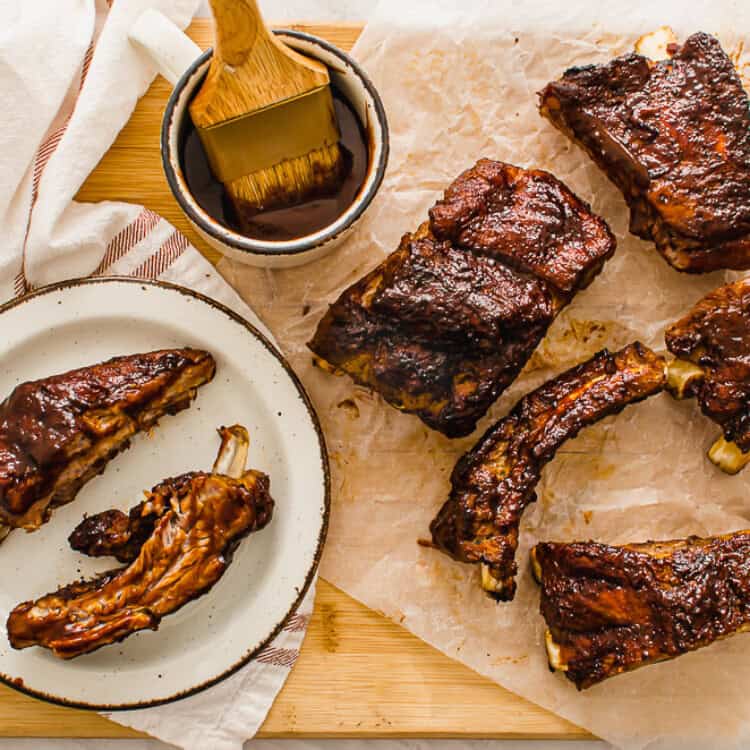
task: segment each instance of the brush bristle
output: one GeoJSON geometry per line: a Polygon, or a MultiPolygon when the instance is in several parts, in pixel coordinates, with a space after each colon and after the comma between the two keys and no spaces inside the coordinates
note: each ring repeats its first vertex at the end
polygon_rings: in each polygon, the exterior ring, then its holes
{"type": "Polygon", "coordinates": [[[246,227],[258,213],[296,205],[317,198],[334,194],[340,187],[346,176],[346,160],[339,145],[335,145],[315,150],[301,157],[285,160],[276,165],[239,178],[225,185],[233,204],[241,226],[246,227]]]}

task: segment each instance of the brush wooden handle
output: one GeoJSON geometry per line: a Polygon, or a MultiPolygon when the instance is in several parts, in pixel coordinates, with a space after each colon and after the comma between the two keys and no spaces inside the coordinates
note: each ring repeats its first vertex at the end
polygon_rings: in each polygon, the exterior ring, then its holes
{"type": "Polygon", "coordinates": [[[204,128],[313,90],[329,83],[328,71],[322,63],[305,57],[292,50],[267,29],[255,0],[209,0],[214,19],[216,39],[214,52],[205,81],[190,105],[190,112],[195,126],[204,128]]]}

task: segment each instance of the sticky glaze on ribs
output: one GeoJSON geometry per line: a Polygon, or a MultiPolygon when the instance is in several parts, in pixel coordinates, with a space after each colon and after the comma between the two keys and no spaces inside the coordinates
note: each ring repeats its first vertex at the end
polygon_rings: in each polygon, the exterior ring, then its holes
{"type": "Polygon", "coordinates": [[[594,277],[614,251],[616,243],[606,224],[551,174],[484,159],[455,179],[430,212],[429,221],[403,238],[398,249],[369,274],[343,292],[322,319],[310,346],[322,368],[349,374],[357,383],[370,387],[396,408],[418,415],[427,425],[451,437],[469,434],[492,403],[516,377],[560,310],[594,277]]]}
{"type": "MultiPolygon", "coordinates": [[[[37,600],[20,604],[10,614],[7,624],[9,642],[17,649],[38,645],[50,649],[56,657],[69,659],[121,640],[140,630],[157,629],[162,618],[209,591],[230,565],[235,548],[246,535],[263,527],[270,521],[273,508],[268,477],[260,472],[244,470],[248,442],[247,431],[239,426],[221,429],[222,447],[212,473],[196,472],[165,480],[150,491],[129,517],[137,522],[136,534],[125,539],[127,530],[118,525],[121,544],[114,543],[107,525],[99,525],[98,533],[112,545],[110,551],[122,559],[133,560],[127,567],[105,573],[91,580],[74,583],[37,600]],[[151,528],[150,535],[141,534],[145,524],[151,528]]],[[[103,553],[103,546],[96,543],[94,527],[88,527],[88,541],[95,553],[103,553]]]]}
{"type": "Polygon", "coordinates": [[[709,458],[727,473],[737,473],[750,459],[750,280],[744,279],[716,289],[698,302],[688,314],[667,329],[665,337],[668,349],[679,359],[670,364],[670,391],[679,398],[695,396],[704,414],[719,424],[724,434],[709,451],[709,458]]]}
{"type": "Polygon", "coordinates": [[[208,352],[191,349],[173,349],[113,358],[107,362],[18,385],[0,406],[0,523],[7,527],[34,530],[47,520],[54,507],[70,502],[85,483],[103,471],[110,460],[129,445],[130,439],[135,433],[152,428],[162,416],[188,407],[198,387],[211,380],[215,371],[215,361],[208,352]]]}
{"type": "Polygon", "coordinates": [[[532,569],[541,586],[541,612],[547,624],[546,643],[550,668],[562,671],[580,689],[585,689],[609,677],[643,666],[672,658],[710,644],[718,639],[750,629],[750,530],[722,536],[611,546],[594,542],[538,544],[532,551],[532,569]]]}
{"type": "Polygon", "coordinates": [[[510,601],[515,594],[516,554],[521,516],[526,506],[536,499],[535,488],[542,470],[565,441],[576,436],[582,428],[662,390],[665,382],[665,362],[661,357],[637,342],[613,354],[604,349],[587,361],[565,372],[523,397],[506,417],[491,427],[474,447],[458,461],[451,478],[452,492],[430,526],[433,544],[458,561],[482,564],[482,587],[496,600],[510,601]]]}
{"type": "Polygon", "coordinates": [[[560,80],[550,83],[540,94],[540,111],[560,130],[581,145],[623,193],[631,209],[630,231],[639,237],[652,240],[668,262],[680,271],[704,272],[722,268],[750,269],[750,108],[747,95],[734,65],[716,39],[702,32],[690,36],[683,45],[668,45],[670,58],[656,61],[635,53],[619,57],[606,64],[568,69],[560,80]]]}
{"type": "MultiPolygon", "coordinates": [[[[175,490],[179,493],[181,485],[188,486],[198,474],[189,473],[168,480],[154,488],[147,500],[136,505],[127,514],[117,509],[110,509],[84,518],[69,536],[68,540],[72,549],[93,557],[111,556],[124,563],[129,563],[137,558],[144,543],[152,535],[157,522],[170,508],[170,498],[175,490]]],[[[212,473],[236,478],[255,473],[260,498],[268,496],[268,478],[259,472],[245,471],[245,466],[249,441],[247,432],[243,426],[235,425],[231,427],[222,427],[219,431],[222,441],[212,473]]]]}

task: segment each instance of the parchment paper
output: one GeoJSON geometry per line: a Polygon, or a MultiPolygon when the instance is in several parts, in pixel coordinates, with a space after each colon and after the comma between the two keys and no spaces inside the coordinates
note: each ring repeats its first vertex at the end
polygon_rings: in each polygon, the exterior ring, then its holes
{"type": "Polygon", "coordinates": [[[355,50],[381,92],[388,113],[392,150],[388,175],[378,197],[343,250],[300,269],[271,273],[224,263],[221,270],[269,325],[311,394],[323,424],[332,460],[334,507],[322,575],[369,606],[381,611],[445,653],[509,688],[623,748],[660,747],[678,740],[699,747],[738,747],[750,738],[750,637],[744,634],[672,661],[615,678],[581,694],[562,676],[548,672],[542,639],[544,623],[538,612],[539,594],[528,570],[528,547],[539,540],[595,539],[615,543],[716,533],[750,527],[750,469],[735,477],[725,476],[704,458],[719,429],[701,415],[694,401],[678,402],[663,394],[588,429],[566,445],[544,472],[537,502],[526,511],[521,527],[519,591],[511,604],[495,604],[479,590],[478,571],[416,544],[447,495],[451,466],[491,422],[502,416],[522,394],[604,346],[617,348],[637,338],[661,351],[664,326],[731,275],[686,276],[670,269],[652,246],[627,234],[627,210],[620,194],[583,154],[537,114],[535,92],[569,66],[603,61],[629,50],[639,35],[670,23],[681,39],[697,29],[718,34],[726,49],[734,52],[750,29],[748,3],[622,2],[401,2],[383,1],[355,50]],[[428,429],[414,416],[403,415],[345,377],[336,378],[313,369],[306,343],[329,302],[396,247],[402,232],[415,229],[449,182],[482,155],[553,171],[609,221],[618,239],[619,249],[600,277],[561,314],[521,377],[494,406],[473,437],[451,441],[428,429]]]}

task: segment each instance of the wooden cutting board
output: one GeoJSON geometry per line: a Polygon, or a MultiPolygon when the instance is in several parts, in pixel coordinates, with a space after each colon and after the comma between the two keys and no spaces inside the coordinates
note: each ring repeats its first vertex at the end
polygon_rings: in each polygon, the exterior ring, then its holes
{"type": "MultiPolygon", "coordinates": [[[[323,580],[319,582],[314,615],[298,662],[260,731],[259,737],[414,737],[559,738],[582,739],[590,736],[585,731],[503,689],[442,654],[378,614],[366,608],[323,580]]],[[[161,114],[170,90],[165,81],[159,77],[138,105],[128,124],[80,191],[77,199],[87,201],[111,200],[141,203],[163,216],[188,236],[192,243],[214,262],[219,258],[188,225],[168,189],[162,172],[158,145],[161,114]]],[[[29,697],[0,685],[0,736],[125,738],[143,736],[91,712],[62,708],[29,697]]],[[[319,35],[348,51],[361,32],[361,25],[332,25],[279,24],[319,35]]],[[[198,20],[189,28],[189,33],[203,48],[211,45],[210,21],[198,20]]]]}

